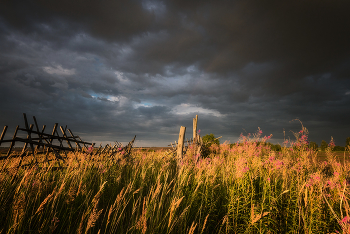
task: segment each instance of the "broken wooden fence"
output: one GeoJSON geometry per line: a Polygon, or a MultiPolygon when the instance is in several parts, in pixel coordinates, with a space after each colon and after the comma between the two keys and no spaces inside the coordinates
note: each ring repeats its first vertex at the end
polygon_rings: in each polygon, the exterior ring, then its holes
{"type": "Polygon", "coordinates": [[[93,150],[94,143],[82,141],[80,137],[73,134],[72,130],[67,128],[67,125],[64,129],[61,125],[59,128],[61,130],[62,136],[58,133],[58,123],[55,123],[51,134],[43,133],[47,125],[43,125],[42,129],[40,130],[35,116],[33,116],[34,124],[28,124],[28,120],[25,113],[23,115],[25,128],[20,128],[18,124],[16,128],[12,139],[5,140],[5,135],[9,126],[5,125],[0,137],[0,147],[2,143],[11,143],[5,156],[0,156],[0,160],[9,158],[10,157],[21,157],[20,166],[24,156],[29,155],[33,155],[33,162],[38,163],[36,156],[37,153],[46,153],[44,162],[49,162],[47,155],[51,152],[54,153],[55,158],[58,162],[67,160],[67,156],[66,152],[69,151],[73,152],[77,151],[81,152],[84,151],[94,156],[99,156],[102,154],[107,154],[112,155],[119,151],[124,152],[124,157],[129,157],[136,135],[134,138],[127,146],[123,147],[121,143],[116,142],[115,146],[107,145],[104,147],[100,146],[95,153],[93,150]],[[21,153],[17,154],[12,150],[18,142],[24,143],[21,153]],[[17,137],[20,132],[21,132],[26,134],[26,138],[17,137]],[[61,155],[62,151],[64,156],[61,155]],[[73,147],[74,143],[76,147],[73,147]]]}
{"type": "Polygon", "coordinates": [[[122,143],[120,143],[116,141],[113,146],[110,144],[108,144],[103,147],[102,146],[102,145],[97,149],[95,153],[91,151],[90,154],[90,159],[96,161],[100,161],[102,158],[99,156],[103,155],[108,158],[112,160],[118,160],[118,159],[114,157],[118,154],[121,154],[123,158],[127,159],[128,160],[130,159],[131,151],[136,138],[136,134],[131,142],[130,140],[130,142],[127,145],[123,147],[122,143]]]}
{"type": "MultiPolygon", "coordinates": [[[[37,158],[34,156],[42,149],[42,153],[46,152],[46,155],[51,152],[53,152],[57,160],[65,160],[65,158],[61,156],[60,152],[64,152],[64,153],[67,158],[66,151],[81,151],[89,146],[93,146],[95,144],[83,141],[82,141],[80,137],[73,134],[72,129],[67,129],[67,125],[64,129],[61,125],[60,129],[62,133],[62,137],[58,132],[58,123],[55,123],[51,134],[44,133],[46,126],[45,124],[40,131],[39,126],[35,117],[33,115],[34,124],[28,124],[28,120],[25,113],[23,115],[25,128],[22,128],[17,125],[12,139],[4,140],[4,138],[8,128],[8,125],[4,126],[2,133],[0,137],[0,145],[3,143],[10,143],[6,156],[1,156],[0,159],[6,159],[10,157],[19,157],[23,158],[23,156],[32,154],[35,162],[37,163],[37,158]],[[17,154],[13,151],[15,146],[18,142],[24,143],[21,153],[17,154]],[[17,137],[21,132],[26,134],[26,138],[17,137]],[[73,147],[72,144],[76,144],[76,148],[73,147]],[[56,145],[54,141],[59,141],[56,145]],[[66,147],[64,143],[68,144],[66,147]]],[[[47,158],[46,156],[46,161],[50,161],[47,158]]]]}

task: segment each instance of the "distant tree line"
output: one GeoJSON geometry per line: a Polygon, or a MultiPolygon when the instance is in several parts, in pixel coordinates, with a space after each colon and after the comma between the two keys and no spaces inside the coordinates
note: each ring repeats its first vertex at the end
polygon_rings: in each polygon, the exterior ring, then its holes
{"type": "MultiPolygon", "coordinates": [[[[348,137],[347,136],[346,141],[345,147],[336,145],[332,148],[332,151],[343,151],[348,150],[346,149],[350,147],[350,137],[348,137]]],[[[320,148],[323,152],[324,151],[329,147],[329,144],[324,140],[322,140],[320,148]]]]}

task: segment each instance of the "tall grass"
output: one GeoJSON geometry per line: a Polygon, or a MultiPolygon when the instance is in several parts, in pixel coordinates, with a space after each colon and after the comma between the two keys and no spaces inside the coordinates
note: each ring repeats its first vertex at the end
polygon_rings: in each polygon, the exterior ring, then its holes
{"type": "Polygon", "coordinates": [[[239,142],[232,144],[211,145],[210,154],[206,159],[194,154],[195,150],[191,145],[179,166],[173,155],[164,151],[150,152],[135,150],[132,155],[132,160],[112,160],[106,156],[98,161],[91,161],[88,154],[81,153],[68,155],[69,161],[64,169],[57,170],[53,167],[33,167],[25,169],[11,169],[11,162],[6,162],[0,174],[0,233],[337,233],[350,233],[349,186],[349,161],[337,162],[331,150],[327,151],[328,162],[318,162],[314,151],[306,147],[307,133],[304,128],[293,143],[286,142],[281,152],[273,151],[263,143],[270,137],[261,137],[261,130],[252,136],[242,136],[239,142]]]}

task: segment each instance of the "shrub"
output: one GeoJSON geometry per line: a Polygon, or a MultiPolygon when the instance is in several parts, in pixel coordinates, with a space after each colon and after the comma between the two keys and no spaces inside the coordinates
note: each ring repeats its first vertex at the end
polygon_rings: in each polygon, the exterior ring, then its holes
{"type": "Polygon", "coordinates": [[[345,147],[340,146],[336,146],[331,150],[334,151],[345,151],[345,147]]]}
{"type": "Polygon", "coordinates": [[[325,151],[325,150],[328,146],[327,142],[323,140],[322,139],[321,146],[321,150],[324,151],[325,151]]]}
{"type": "Polygon", "coordinates": [[[209,134],[205,135],[202,139],[204,144],[208,146],[209,147],[213,144],[221,145],[220,144],[219,138],[218,140],[214,135],[215,134],[210,133],[212,134],[209,134]]]}
{"type": "Polygon", "coordinates": [[[314,150],[317,150],[318,148],[318,144],[314,142],[311,141],[309,145],[310,148],[314,150]]]}
{"type": "Polygon", "coordinates": [[[201,152],[202,157],[208,157],[212,151],[211,148],[216,148],[211,146],[214,145],[218,146],[220,145],[220,141],[212,133],[210,134],[205,135],[202,139],[203,140],[202,153],[201,152]]]}

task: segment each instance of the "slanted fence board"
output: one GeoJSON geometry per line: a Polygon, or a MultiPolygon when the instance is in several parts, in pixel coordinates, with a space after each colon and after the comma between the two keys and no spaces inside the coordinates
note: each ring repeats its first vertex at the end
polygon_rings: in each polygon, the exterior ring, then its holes
{"type": "Polygon", "coordinates": [[[11,153],[12,149],[15,144],[14,138],[15,140],[18,130],[19,126],[17,125],[15,132],[10,145],[8,152],[6,157],[9,157],[11,153]]]}
{"type": "Polygon", "coordinates": [[[8,128],[8,127],[9,126],[5,125],[1,135],[0,138],[0,145],[1,147],[1,143],[5,135],[8,128]]]}

